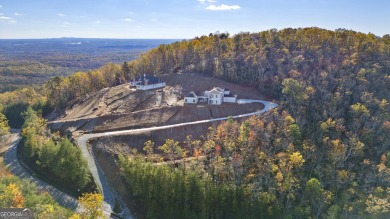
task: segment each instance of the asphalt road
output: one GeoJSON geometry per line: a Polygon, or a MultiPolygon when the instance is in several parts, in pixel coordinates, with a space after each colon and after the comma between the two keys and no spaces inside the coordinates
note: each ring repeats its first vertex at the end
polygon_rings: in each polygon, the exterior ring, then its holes
{"type": "Polygon", "coordinates": [[[20,134],[20,130],[13,130],[9,137],[11,143],[9,144],[4,156],[4,162],[7,168],[15,175],[22,179],[26,179],[31,182],[35,183],[37,187],[40,191],[45,191],[49,193],[61,206],[71,209],[75,210],[78,205],[78,200],[75,198],[61,191],[47,183],[32,175],[32,173],[24,168],[20,163],[17,157],[17,148],[21,138],[20,134]]]}
{"type": "MultiPolygon", "coordinates": [[[[87,145],[88,141],[94,138],[111,136],[129,134],[140,133],[159,130],[191,125],[207,123],[218,121],[226,120],[230,117],[223,117],[221,118],[216,118],[207,120],[203,120],[176,124],[163,126],[145,128],[128,130],[116,131],[101,133],[89,134],[85,134],[81,136],[77,139],[78,144],[82,151],[84,157],[87,159],[89,168],[91,172],[96,183],[102,191],[104,197],[105,205],[105,211],[109,211],[109,210],[114,208],[115,200],[116,198],[122,202],[122,209],[124,209],[122,216],[126,218],[133,218],[130,212],[125,206],[121,200],[120,196],[114,192],[114,190],[109,184],[107,180],[104,175],[103,171],[99,168],[97,164],[94,156],[91,151],[88,150],[87,145]]],[[[258,102],[264,104],[265,107],[262,110],[250,113],[234,116],[231,118],[240,118],[252,116],[261,114],[274,108],[278,106],[278,104],[266,101],[259,100],[243,99],[238,100],[238,104],[242,104],[258,102]]]]}
{"type": "MultiPolygon", "coordinates": [[[[167,129],[184,126],[208,123],[219,121],[226,120],[230,117],[224,117],[220,118],[216,118],[191,122],[162,126],[137,129],[91,134],[85,134],[80,136],[77,140],[77,142],[81,150],[83,155],[87,160],[89,168],[96,183],[101,190],[104,197],[104,216],[109,217],[115,204],[116,199],[121,203],[123,211],[120,215],[125,218],[133,218],[132,214],[123,203],[121,198],[109,184],[102,170],[98,166],[94,156],[91,151],[88,150],[87,143],[90,139],[101,137],[129,134],[146,132],[167,129]]],[[[72,209],[76,209],[78,205],[78,200],[35,177],[20,164],[17,158],[17,146],[21,139],[19,132],[11,134],[12,141],[4,157],[4,161],[6,165],[12,173],[21,178],[25,178],[32,182],[36,183],[38,188],[41,190],[46,191],[62,206],[72,209]]],[[[258,100],[240,99],[237,104],[243,104],[257,102],[264,104],[264,109],[255,112],[234,116],[231,118],[242,118],[261,114],[278,106],[278,104],[266,101],[258,100]]]]}

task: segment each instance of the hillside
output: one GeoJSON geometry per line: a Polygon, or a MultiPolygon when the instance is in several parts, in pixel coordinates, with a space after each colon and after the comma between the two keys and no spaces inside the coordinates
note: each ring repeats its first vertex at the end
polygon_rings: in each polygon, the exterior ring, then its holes
{"type": "MultiPolygon", "coordinates": [[[[171,90],[179,90],[177,85],[182,86],[183,92],[198,91],[215,86],[226,87],[243,98],[269,97],[277,99],[280,104],[278,108],[263,115],[237,121],[231,120],[215,124],[210,128],[206,126],[189,127],[132,135],[97,139],[90,142],[97,160],[123,194],[135,201],[141,214],[148,216],[169,215],[173,218],[184,218],[190,214],[194,218],[263,218],[389,218],[390,200],[390,70],[390,35],[385,35],[381,37],[343,29],[333,31],[316,28],[274,29],[257,33],[240,33],[234,36],[224,33],[212,34],[157,47],[122,67],[109,65],[97,70],[52,79],[42,89],[45,96],[30,102],[35,93],[28,90],[21,94],[4,98],[6,103],[23,96],[21,104],[32,105],[39,110],[57,110],[50,117],[52,130],[60,129],[70,134],[155,126],[250,111],[262,108],[258,105],[239,107],[183,106],[171,90]],[[162,92],[140,92],[132,90],[124,82],[143,74],[155,74],[165,79],[168,85],[162,92]],[[176,161],[174,165],[156,165],[149,161],[161,157],[166,160],[176,161]],[[189,134],[193,134],[193,139],[183,139],[189,134]],[[189,162],[184,162],[183,157],[191,157],[189,162]],[[154,140],[147,144],[144,150],[146,140],[154,140]]],[[[18,109],[17,105],[12,108],[5,108],[8,114],[18,109]]]]}
{"type": "MultiPolygon", "coordinates": [[[[130,159],[121,161],[122,174],[130,185],[128,189],[142,202],[145,213],[158,215],[162,212],[175,216],[192,214],[198,216],[212,214],[217,218],[253,217],[261,215],[266,218],[388,218],[390,205],[390,161],[390,86],[390,36],[386,35],[382,37],[343,29],[332,31],[316,28],[289,29],[279,30],[275,29],[258,33],[241,33],[231,37],[227,34],[212,34],[190,40],[162,46],[149,52],[132,64],[138,69],[159,74],[170,72],[201,72],[209,76],[255,87],[260,91],[281,100],[281,105],[276,111],[265,116],[232,123],[223,123],[209,130],[208,135],[190,143],[179,143],[194,156],[206,156],[208,160],[193,160],[190,166],[169,167],[149,166],[144,157],[154,157],[142,150],[142,142],[150,138],[156,139],[155,153],[162,153],[161,145],[163,140],[155,136],[176,137],[173,133],[151,133],[138,136],[116,137],[112,139],[102,139],[94,142],[96,153],[107,171],[116,167],[115,157],[121,153],[132,154],[130,159]],[[207,191],[196,196],[196,203],[186,197],[193,197],[193,191],[207,191]],[[161,200],[171,200],[167,206],[157,207],[161,200]],[[138,160],[131,148],[137,148],[140,154],[138,160]],[[157,182],[162,187],[151,186],[149,182],[157,182]],[[206,208],[211,200],[214,204],[212,209],[206,208]],[[179,196],[183,198],[181,202],[175,203],[179,196]],[[171,209],[183,209],[178,212],[171,209]],[[157,199],[148,197],[162,197],[157,199]]],[[[178,159],[181,153],[174,155],[167,152],[166,156],[178,159]]],[[[175,145],[165,141],[166,146],[175,145]]]]}
{"type": "Polygon", "coordinates": [[[218,106],[214,106],[205,104],[191,105],[184,104],[183,98],[175,94],[175,89],[180,89],[183,94],[193,91],[199,92],[216,87],[221,87],[229,89],[241,99],[260,99],[262,96],[256,89],[233,84],[217,79],[208,77],[193,73],[182,73],[184,74],[165,75],[160,78],[168,84],[162,91],[157,90],[143,91],[130,88],[129,84],[125,84],[109,88],[106,88],[88,95],[83,98],[79,98],[70,103],[66,109],[50,116],[50,120],[55,120],[55,122],[49,122],[52,129],[57,130],[67,131],[99,132],[147,127],[160,125],[171,124],[216,118],[242,114],[261,110],[263,106],[259,103],[245,104],[238,104],[226,103],[218,106]]]}

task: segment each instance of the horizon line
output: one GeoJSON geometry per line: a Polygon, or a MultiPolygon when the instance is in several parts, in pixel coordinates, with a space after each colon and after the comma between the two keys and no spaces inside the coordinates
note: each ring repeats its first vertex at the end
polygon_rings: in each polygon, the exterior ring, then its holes
{"type": "Polygon", "coordinates": [[[41,38],[0,38],[0,40],[41,40],[60,39],[106,39],[125,40],[187,40],[191,38],[181,38],[183,39],[177,38],[114,38],[96,37],[43,37],[41,38]]]}

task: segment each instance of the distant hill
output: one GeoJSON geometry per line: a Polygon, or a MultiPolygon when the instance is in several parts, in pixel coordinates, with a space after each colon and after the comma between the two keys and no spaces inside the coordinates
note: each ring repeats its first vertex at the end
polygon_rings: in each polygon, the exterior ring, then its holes
{"type": "Polygon", "coordinates": [[[28,39],[0,40],[0,92],[12,90],[31,85],[40,85],[46,82],[50,78],[57,76],[65,76],[78,71],[84,71],[97,68],[109,62],[117,63],[121,63],[135,59],[141,53],[160,45],[174,42],[177,40],[163,39],[97,39],[75,38],[59,38],[57,39],[28,39]]]}

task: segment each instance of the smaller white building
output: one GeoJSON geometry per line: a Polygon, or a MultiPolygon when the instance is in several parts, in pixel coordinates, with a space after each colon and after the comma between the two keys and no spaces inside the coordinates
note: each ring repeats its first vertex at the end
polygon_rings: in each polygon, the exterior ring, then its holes
{"type": "Polygon", "coordinates": [[[197,104],[199,101],[199,99],[197,95],[193,92],[190,93],[184,97],[184,103],[189,104],[197,104]]]}
{"type": "Polygon", "coordinates": [[[237,95],[233,95],[229,94],[230,95],[224,95],[223,100],[223,102],[232,103],[236,103],[237,101],[237,95]]]}
{"type": "Polygon", "coordinates": [[[161,79],[157,77],[144,74],[144,75],[138,78],[137,78],[130,82],[130,86],[135,86],[137,90],[148,90],[162,88],[166,86],[165,82],[161,82],[163,81],[161,79]]]}

